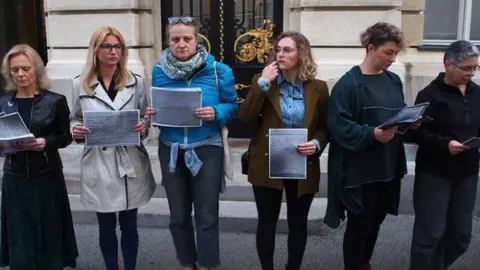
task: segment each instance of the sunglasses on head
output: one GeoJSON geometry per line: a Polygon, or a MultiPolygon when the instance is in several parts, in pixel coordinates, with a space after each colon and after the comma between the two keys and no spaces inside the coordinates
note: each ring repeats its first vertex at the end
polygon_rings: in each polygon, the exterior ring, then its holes
{"type": "Polygon", "coordinates": [[[184,17],[169,17],[168,19],[168,23],[171,24],[175,24],[180,23],[188,25],[194,23],[194,19],[191,17],[187,17],[188,16],[184,17]]]}

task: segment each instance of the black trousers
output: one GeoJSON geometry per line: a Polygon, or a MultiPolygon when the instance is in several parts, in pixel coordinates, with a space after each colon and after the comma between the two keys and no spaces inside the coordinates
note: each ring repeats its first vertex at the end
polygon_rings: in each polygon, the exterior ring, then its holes
{"type": "MultiPolygon", "coordinates": [[[[256,239],[257,250],[261,265],[263,270],[270,270],[274,269],[273,259],[274,255],[276,231],[277,223],[281,207],[282,197],[283,191],[275,189],[263,187],[253,186],[254,193],[258,214],[258,221],[256,239]]],[[[307,230],[308,214],[313,200],[314,194],[307,194],[297,198],[297,192],[298,180],[284,180],[287,205],[287,218],[289,230],[288,235],[288,260],[286,269],[300,269],[302,262],[307,240],[307,230]]]]}
{"type": "Polygon", "coordinates": [[[476,196],[478,177],[476,173],[468,177],[449,178],[439,177],[428,173],[417,168],[415,178],[413,204],[414,202],[415,218],[411,251],[411,270],[441,270],[446,269],[450,266],[468,249],[471,239],[473,212],[476,196]]]}
{"type": "Polygon", "coordinates": [[[343,246],[344,264],[345,270],[361,270],[363,265],[368,265],[372,256],[377,239],[380,226],[384,220],[391,206],[391,199],[388,194],[392,194],[392,189],[398,188],[398,183],[393,182],[398,180],[392,180],[388,182],[375,182],[362,185],[363,193],[363,208],[356,214],[347,209],[347,223],[344,237],[343,246]]]}

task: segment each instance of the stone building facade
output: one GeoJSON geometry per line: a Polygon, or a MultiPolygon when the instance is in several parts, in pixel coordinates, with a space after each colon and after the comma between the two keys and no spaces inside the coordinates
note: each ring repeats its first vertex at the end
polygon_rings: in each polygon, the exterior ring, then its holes
{"type": "Polygon", "coordinates": [[[442,70],[443,51],[448,43],[457,39],[480,40],[480,20],[471,15],[480,12],[480,1],[466,0],[262,0],[84,0],[34,0],[42,2],[45,20],[47,70],[54,83],[54,90],[64,94],[70,99],[70,84],[73,77],[81,73],[85,60],[89,39],[94,29],[102,25],[115,25],[123,34],[129,47],[129,68],[145,77],[149,85],[151,71],[165,45],[162,38],[167,16],[183,14],[195,17],[199,23],[199,29],[217,60],[224,61],[233,67],[239,90],[247,89],[253,72],[260,72],[262,65],[262,56],[268,52],[268,45],[261,42],[272,38],[280,31],[294,30],[304,33],[311,42],[318,67],[318,78],[328,81],[330,87],[352,66],[360,63],[366,52],[360,45],[359,36],[362,30],[379,21],[385,21],[400,26],[406,35],[409,47],[405,52],[401,53],[391,69],[403,78],[405,96],[408,103],[412,103],[418,91],[432,80],[442,70]],[[263,24],[267,19],[272,23],[273,28],[263,24]]]}

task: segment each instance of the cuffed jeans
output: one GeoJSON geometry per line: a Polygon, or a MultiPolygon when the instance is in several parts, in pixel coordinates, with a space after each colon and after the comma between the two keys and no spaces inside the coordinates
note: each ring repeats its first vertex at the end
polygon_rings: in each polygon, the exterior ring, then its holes
{"type": "Polygon", "coordinates": [[[196,153],[203,164],[197,175],[193,176],[185,165],[184,156],[184,151],[179,151],[176,169],[173,173],[169,171],[170,147],[160,142],[158,155],[160,160],[162,172],[162,183],[165,188],[170,210],[170,229],[178,259],[183,267],[193,267],[197,262],[200,267],[213,268],[220,265],[219,248],[219,197],[223,172],[223,148],[216,146],[202,146],[195,149],[196,153]],[[194,231],[191,217],[192,211],[192,203],[194,207],[195,223],[197,246],[195,242],[194,231]]]}
{"type": "MultiPolygon", "coordinates": [[[[137,215],[138,209],[131,209],[133,210],[119,211],[119,221],[121,233],[121,246],[124,262],[124,270],[134,270],[136,266],[137,255],[138,251],[138,244],[139,240],[137,226],[137,215]]],[[[99,235],[100,247],[106,266],[107,270],[118,270],[118,243],[116,231],[116,220],[117,218],[116,213],[101,213],[97,212],[97,215],[99,227],[99,235]]]]}
{"type": "Polygon", "coordinates": [[[441,270],[446,269],[450,266],[467,250],[471,240],[472,224],[473,212],[476,196],[478,177],[477,173],[468,177],[458,178],[446,178],[433,175],[419,169],[417,169],[415,175],[414,192],[414,202],[415,218],[411,250],[411,270],[441,270]]]}

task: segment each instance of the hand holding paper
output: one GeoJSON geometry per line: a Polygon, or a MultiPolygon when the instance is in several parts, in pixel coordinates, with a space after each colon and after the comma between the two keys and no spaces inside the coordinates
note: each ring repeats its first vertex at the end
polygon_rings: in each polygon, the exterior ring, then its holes
{"type": "Polygon", "coordinates": [[[409,126],[409,128],[414,130],[418,129],[421,125],[422,117],[421,117],[418,119],[409,126]]]}
{"type": "Polygon", "coordinates": [[[151,120],[153,116],[156,112],[154,108],[151,107],[147,107],[146,110],[144,117],[145,120],[147,121],[151,121],[151,120]]]}
{"type": "Polygon", "coordinates": [[[30,151],[43,151],[45,147],[46,143],[44,138],[37,138],[37,139],[33,141],[27,142],[24,144],[23,145],[23,150],[30,151]]]}
{"type": "Polygon", "coordinates": [[[79,140],[84,140],[86,135],[86,134],[90,134],[91,132],[90,130],[82,125],[78,125],[74,126],[72,133],[74,139],[79,140]]]}
{"type": "Polygon", "coordinates": [[[204,108],[200,108],[195,111],[195,115],[199,118],[203,120],[209,121],[213,121],[215,118],[215,112],[213,108],[211,107],[202,107],[204,108]]]}
{"type": "Polygon", "coordinates": [[[458,154],[462,152],[470,149],[471,148],[455,140],[451,140],[448,145],[449,151],[452,155],[454,155],[458,154]]]}
{"type": "Polygon", "coordinates": [[[382,143],[388,143],[394,137],[396,132],[398,128],[398,126],[394,126],[387,129],[375,128],[374,133],[374,138],[378,141],[382,143]]]}
{"type": "Polygon", "coordinates": [[[143,122],[139,121],[134,127],[134,131],[136,132],[140,132],[140,135],[143,137],[145,133],[145,126],[143,122]]]}
{"type": "Polygon", "coordinates": [[[305,156],[311,155],[315,153],[316,151],[316,144],[312,141],[308,141],[310,142],[303,143],[297,146],[297,151],[298,149],[299,153],[305,156]]]}

